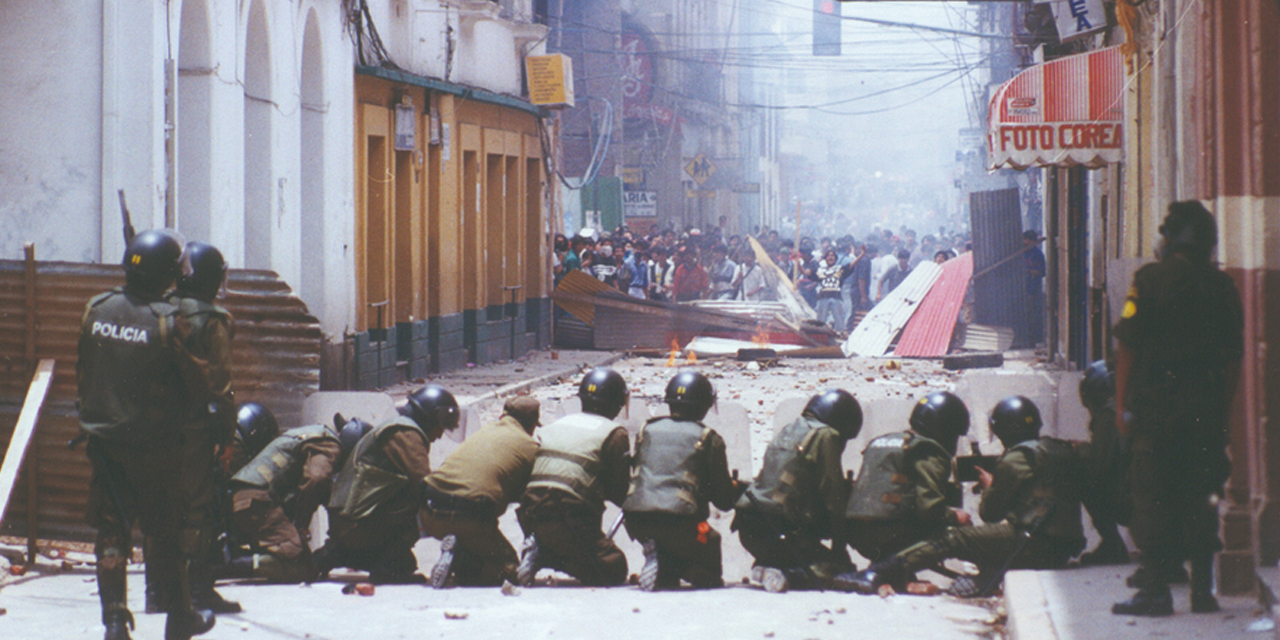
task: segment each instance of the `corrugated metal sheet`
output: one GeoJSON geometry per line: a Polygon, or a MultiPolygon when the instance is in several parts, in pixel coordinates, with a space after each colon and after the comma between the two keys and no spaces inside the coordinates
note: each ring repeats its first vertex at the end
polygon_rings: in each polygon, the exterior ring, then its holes
{"type": "MultiPolygon", "coordinates": [[[[36,266],[36,357],[57,359],[56,375],[32,447],[38,467],[38,535],[43,538],[90,539],[93,531],[83,524],[90,468],[82,448],[70,451],[65,444],[77,434],[75,363],[80,320],[88,298],[124,282],[118,266],[80,263],[38,262],[36,266]]],[[[305,396],[318,390],[321,332],[318,322],[275,273],[264,271],[231,270],[227,298],[221,302],[236,317],[236,337],[233,344],[234,384],[239,402],[260,402],[274,411],[283,426],[297,425],[305,396]]],[[[24,264],[18,261],[0,261],[0,445],[6,445],[16,422],[33,364],[26,361],[25,330],[28,315],[24,286],[24,264]]],[[[25,496],[17,496],[5,521],[7,530],[22,529],[27,508],[25,496]]]]}
{"type": "Polygon", "coordinates": [[[856,327],[842,346],[845,355],[881,356],[886,352],[894,338],[911,317],[942,271],[941,267],[932,262],[922,262],[915,267],[902,283],[877,304],[856,327]]]}
{"type": "Polygon", "coordinates": [[[625,309],[606,306],[595,307],[594,348],[605,350],[625,350],[635,348],[666,348],[670,343],[670,336],[674,317],[665,317],[636,313],[625,309]]]}
{"type": "Polygon", "coordinates": [[[987,352],[1003,352],[1010,348],[1014,339],[1014,331],[1010,328],[971,324],[967,325],[961,324],[956,328],[956,338],[960,349],[968,351],[987,352]]]}
{"type": "Polygon", "coordinates": [[[974,263],[974,301],[975,321],[979,324],[1015,328],[1026,324],[1030,305],[1026,291],[1025,273],[1022,258],[1016,257],[995,267],[998,262],[1023,251],[1021,209],[1018,188],[970,193],[970,202],[974,263]]]}
{"type": "Polygon", "coordinates": [[[761,302],[734,300],[698,300],[687,303],[697,308],[744,316],[753,318],[760,322],[768,322],[777,317],[785,320],[792,324],[799,324],[800,320],[785,303],[777,302],[761,302]]]}
{"type": "Polygon", "coordinates": [[[904,329],[894,354],[900,357],[936,357],[944,355],[948,352],[955,327],[973,271],[973,253],[966,253],[944,263],[940,275],[904,329]]]}
{"type": "MultiPolygon", "coordinates": [[[[616,290],[597,279],[580,270],[568,271],[557,286],[554,292],[586,296],[592,296],[598,293],[616,290]]],[[[558,299],[554,303],[588,326],[594,325],[595,306],[587,302],[558,299]]]]}
{"type": "MultiPolygon", "coordinates": [[[[594,348],[594,331],[593,327],[572,316],[563,316],[555,318],[554,331],[554,345],[560,348],[589,350],[594,348]]],[[[594,305],[591,310],[594,314],[594,305]]]]}

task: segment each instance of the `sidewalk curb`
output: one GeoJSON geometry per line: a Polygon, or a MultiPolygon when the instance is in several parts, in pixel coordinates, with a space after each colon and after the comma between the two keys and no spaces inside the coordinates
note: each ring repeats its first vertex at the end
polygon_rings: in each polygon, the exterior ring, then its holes
{"type": "MultiPolygon", "coordinates": [[[[492,391],[487,392],[471,400],[469,404],[476,404],[490,400],[495,400],[520,393],[556,380],[573,376],[585,369],[583,365],[568,365],[563,369],[519,382],[509,384],[492,391]]],[[[627,357],[627,353],[621,352],[608,357],[595,365],[585,365],[594,367],[607,366],[627,357]]]]}
{"type": "Polygon", "coordinates": [[[1034,571],[1011,571],[1005,575],[1004,590],[1004,598],[1008,619],[1007,626],[1010,640],[1060,640],[1053,621],[1048,598],[1045,593],[1043,584],[1038,573],[1034,571]]]}

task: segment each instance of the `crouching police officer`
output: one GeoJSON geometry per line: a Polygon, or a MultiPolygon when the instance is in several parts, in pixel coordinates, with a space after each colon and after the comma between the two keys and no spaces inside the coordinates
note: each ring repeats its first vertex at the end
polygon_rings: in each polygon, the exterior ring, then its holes
{"type": "MultiPolygon", "coordinates": [[[[248,543],[251,553],[232,560],[225,577],[238,578],[265,578],[271,582],[294,583],[312,580],[316,574],[309,544],[310,523],[317,509],[328,501],[333,477],[341,454],[339,433],[333,425],[317,424],[292,428],[263,446],[257,455],[231,478],[231,518],[237,539],[248,543]]],[[[266,409],[255,405],[250,416],[242,409],[242,417],[269,415],[266,409]]]]}
{"type": "Polygon", "coordinates": [[[908,548],[856,574],[848,583],[852,590],[865,594],[874,593],[882,583],[899,587],[912,572],[933,566],[947,558],[959,558],[975,563],[981,571],[976,579],[957,579],[950,590],[956,595],[967,597],[989,593],[1006,567],[1040,569],[1061,568],[1086,545],[1080,517],[1080,488],[1083,466],[1071,442],[1038,435],[1043,422],[1035,405],[1026,397],[1016,396],[998,402],[990,417],[990,427],[1005,448],[992,473],[979,469],[980,482],[984,488],[979,513],[986,525],[950,528],[940,536],[908,548]]]}
{"type": "Polygon", "coordinates": [[[621,506],[627,495],[630,466],[630,441],[627,431],[614,420],[629,401],[627,386],[621,375],[610,368],[595,368],[583,377],[578,390],[583,412],[567,416],[539,429],[540,446],[528,487],[521,499],[517,513],[526,536],[518,577],[521,585],[531,585],[539,568],[548,567],[568,573],[584,585],[613,586],[622,584],[628,575],[625,554],[600,529],[606,500],[621,506]]]}
{"type": "Polygon", "coordinates": [[[134,518],[155,542],[149,562],[161,558],[164,568],[159,580],[167,601],[166,640],[184,639],[207,632],[215,624],[214,614],[192,608],[188,565],[199,553],[199,515],[188,512],[182,453],[207,425],[190,420],[206,404],[196,402],[207,394],[207,384],[192,377],[193,365],[180,343],[183,320],[177,307],[163,297],[177,276],[183,247],[174,234],[151,229],[135,236],[124,254],[125,286],[92,298],[86,305],[78,347],[77,371],[80,425],[89,438],[88,451],[93,471],[90,483],[89,519],[98,532],[95,547],[98,585],[106,640],[128,639],[133,620],[126,604],[126,564],[132,548],[130,533],[134,518]]]}
{"type": "Polygon", "coordinates": [[[959,437],[967,433],[969,428],[969,413],[962,400],[950,392],[936,392],[919,399],[909,418],[910,430],[883,435],[872,440],[864,450],[861,468],[846,509],[850,544],[864,557],[873,561],[881,560],[909,546],[938,534],[950,526],[971,524],[970,515],[960,509],[961,495],[959,487],[951,481],[952,463],[959,437]]]}
{"type": "Polygon", "coordinates": [[[370,430],[361,437],[335,476],[327,509],[330,521],[328,542],[316,555],[317,572],[323,575],[336,566],[369,571],[371,581],[379,583],[421,582],[412,548],[419,538],[418,514],[422,499],[423,480],[430,471],[430,445],[459,424],[460,409],[453,395],[439,385],[427,385],[410,394],[395,416],[370,430]]]}
{"type": "Polygon", "coordinates": [[[1114,394],[1115,390],[1114,375],[1103,360],[1098,360],[1086,368],[1078,388],[1081,403],[1089,412],[1090,441],[1079,445],[1078,449],[1084,463],[1085,478],[1082,488],[1081,500],[1100,538],[1100,543],[1096,548],[1081,555],[1080,562],[1084,565],[1103,565],[1124,564],[1130,561],[1128,549],[1119,532],[1119,525],[1128,523],[1128,501],[1122,477],[1125,470],[1120,457],[1115,421],[1114,394]]]}
{"type": "Polygon", "coordinates": [[[848,491],[840,460],[847,442],[858,435],[863,416],[860,404],[852,395],[841,389],[832,389],[811,397],[800,417],[777,433],[766,450],[762,468],[736,505],[732,528],[738,531],[741,544],[756,558],[751,577],[769,592],[826,587],[832,577],[851,568],[846,551],[844,515],[848,491]],[[830,548],[821,545],[824,538],[832,540],[830,548]]]}
{"type": "Polygon", "coordinates": [[[649,420],[637,436],[634,473],[623,507],[628,534],[643,545],[645,561],[639,577],[640,588],[648,590],[677,588],[682,577],[697,588],[723,587],[720,535],[707,523],[710,502],[723,511],[731,510],[741,493],[728,468],[725,443],[721,436],[701,422],[716,399],[711,382],[699,372],[678,373],[669,383],[664,397],[672,415],[649,420]]]}
{"type": "Polygon", "coordinates": [[[524,492],[539,446],[532,434],[539,422],[540,403],[530,396],[516,396],[506,400],[502,417],[468,437],[440,466],[426,477],[420,521],[423,533],[442,540],[440,557],[430,575],[431,586],[443,589],[451,575],[455,584],[462,586],[499,586],[505,580],[515,582],[518,559],[514,548],[498,529],[498,517],[524,492]]]}

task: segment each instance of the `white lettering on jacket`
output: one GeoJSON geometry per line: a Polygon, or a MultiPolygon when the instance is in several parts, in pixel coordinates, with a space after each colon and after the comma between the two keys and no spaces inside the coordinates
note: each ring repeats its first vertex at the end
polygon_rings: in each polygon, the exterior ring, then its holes
{"type": "Polygon", "coordinates": [[[148,331],[144,328],[132,327],[128,326],[122,327],[107,322],[95,321],[92,326],[91,331],[91,335],[127,342],[142,343],[148,343],[148,331]]]}

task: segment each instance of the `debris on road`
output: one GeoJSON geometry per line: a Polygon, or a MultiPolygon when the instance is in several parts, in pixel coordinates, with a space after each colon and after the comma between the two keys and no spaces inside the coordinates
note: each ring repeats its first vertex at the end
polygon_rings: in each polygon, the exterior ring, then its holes
{"type": "Polygon", "coordinates": [[[445,611],[444,614],[445,619],[450,620],[464,620],[469,617],[469,613],[465,612],[457,612],[445,611]]]}
{"type": "Polygon", "coordinates": [[[521,594],[521,590],[510,582],[511,581],[504,580],[501,589],[501,593],[505,596],[518,596],[521,594]]]}

